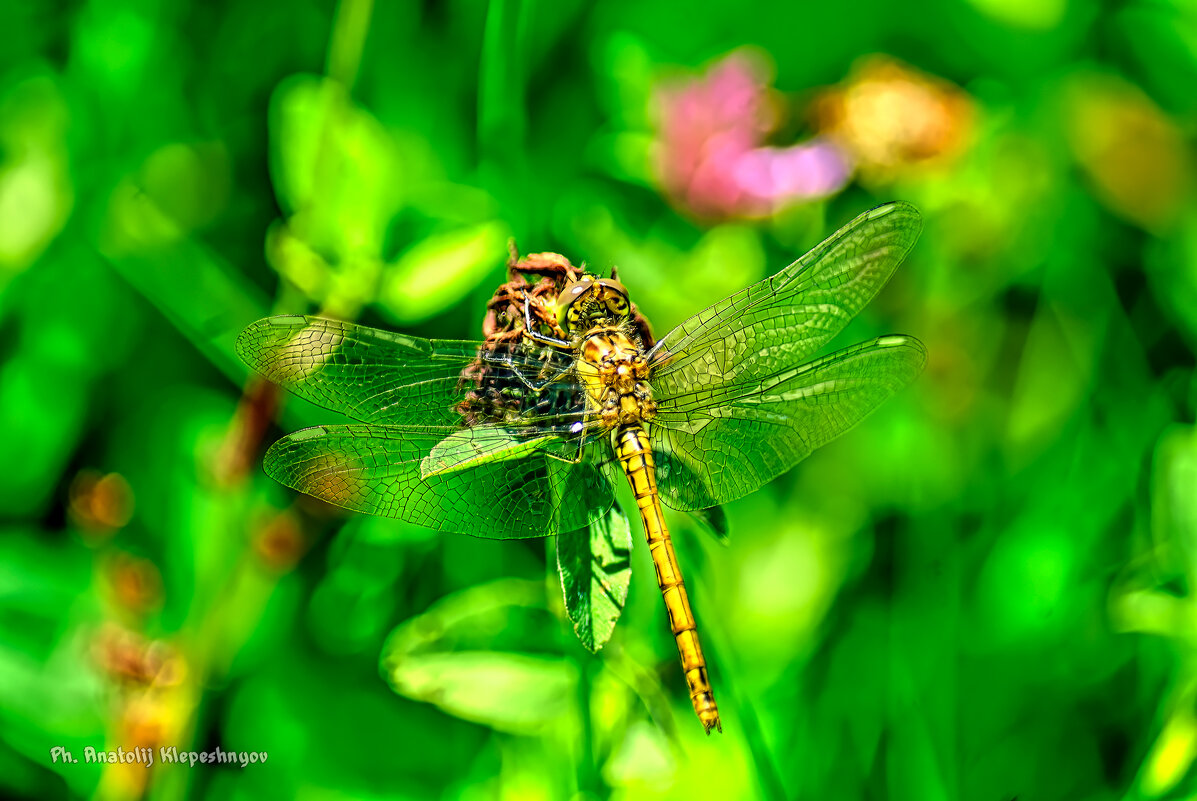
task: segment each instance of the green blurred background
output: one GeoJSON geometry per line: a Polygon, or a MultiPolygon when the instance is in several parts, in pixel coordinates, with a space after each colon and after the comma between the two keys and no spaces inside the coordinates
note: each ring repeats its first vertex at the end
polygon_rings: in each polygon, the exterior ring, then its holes
{"type": "Polygon", "coordinates": [[[0,526],[0,787],[10,797],[396,799],[718,798],[1073,799],[1197,798],[1197,442],[1193,346],[1197,331],[1197,207],[1192,186],[1197,99],[1197,7],[1185,0],[1096,3],[1067,0],[734,4],[481,0],[451,2],[114,0],[0,6],[0,526]],[[924,377],[861,426],[756,494],[728,506],[732,541],[723,547],[686,515],[670,516],[724,715],[724,735],[707,738],[691,712],[645,547],[637,544],[628,606],[607,648],[590,657],[565,619],[551,543],[441,536],[393,521],[339,516],[274,486],[260,471],[261,451],[280,432],[333,417],[251,381],[231,350],[238,330],[266,313],[318,312],[428,336],[476,339],[489,295],[504,278],[508,236],[526,251],[554,250],[619,275],[660,335],[703,306],[780,268],[857,213],[890,198],[914,202],[928,219],[922,241],[885,291],[835,344],[893,331],[921,337],[931,354],[924,377]],[[85,764],[84,747],[265,750],[266,764],[177,767],[85,764]],[[53,746],[69,747],[79,764],[52,763],[53,746]]]}

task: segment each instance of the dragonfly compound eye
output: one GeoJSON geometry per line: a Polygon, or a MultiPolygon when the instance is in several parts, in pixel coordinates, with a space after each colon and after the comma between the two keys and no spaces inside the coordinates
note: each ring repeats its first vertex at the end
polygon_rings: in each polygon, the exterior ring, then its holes
{"type": "Polygon", "coordinates": [[[594,278],[589,275],[584,275],[578,280],[567,284],[562,290],[558,297],[558,324],[563,330],[572,331],[579,318],[580,302],[590,294],[594,287],[594,278]]]}
{"type": "Polygon", "coordinates": [[[558,308],[559,325],[566,331],[572,332],[596,323],[600,323],[603,319],[622,320],[629,316],[630,306],[626,289],[619,282],[612,279],[597,279],[589,275],[585,275],[577,281],[567,284],[559,295],[558,308]]]}
{"type": "Polygon", "coordinates": [[[630,304],[626,288],[620,282],[610,279],[600,279],[595,282],[595,288],[593,293],[606,314],[614,319],[621,320],[627,317],[630,311],[630,304]]]}

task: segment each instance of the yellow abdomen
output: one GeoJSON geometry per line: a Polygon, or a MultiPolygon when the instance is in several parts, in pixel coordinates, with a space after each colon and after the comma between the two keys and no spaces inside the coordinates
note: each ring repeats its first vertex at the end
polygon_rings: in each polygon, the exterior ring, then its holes
{"type": "Polygon", "coordinates": [[[620,429],[616,435],[617,456],[634,492],[655,568],[658,584],[664,600],[671,630],[676,642],[694,709],[708,735],[712,727],[722,731],[718,710],[711,687],[694,617],[690,607],[682,574],[662,512],[655,480],[655,468],[647,434],[638,424],[620,429]]]}

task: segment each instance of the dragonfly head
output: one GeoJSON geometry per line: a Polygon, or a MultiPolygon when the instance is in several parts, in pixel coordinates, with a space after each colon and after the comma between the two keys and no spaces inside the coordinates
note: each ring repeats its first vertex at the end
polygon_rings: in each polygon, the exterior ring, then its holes
{"type": "Polygon", "coordinates": [[[619,322],[629,318],[630,308],[627,291],[617,280],[584,274],[578,280],[570,282],[565,286],[559,296],[557,309],[559,326],[568,333],[573,334],[598,324],[619,322]]]}

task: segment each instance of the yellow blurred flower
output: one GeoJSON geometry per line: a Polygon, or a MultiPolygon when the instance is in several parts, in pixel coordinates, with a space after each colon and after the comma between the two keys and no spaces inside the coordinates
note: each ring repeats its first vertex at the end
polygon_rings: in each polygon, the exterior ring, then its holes
{"type": "Polygon", "coordinates": [[[1078,74],[1066,83],[1062,107],[1066,134],[1074,156],[1093,186],[1095,196],[1115,214],[1148,230],[1159,231],[1174,223],[1191,189],[1192,161],[1182,134],[1173,121],[1139,88],[1116,76],[1096,73],[1078,74]]]}
{"type": "Polygon", "coordinates": [[[922,73],[888,56],[874,55],[857,62],[848,78],[838,86],[824,92],[815,102],[814,109],[817,131],[852,155],[860,172],[867,178],[886,180],[912,168],[924,167],[949,161],[966,147],[973,126],[974,104],[969,95],[948,81],[922,73]]]}

